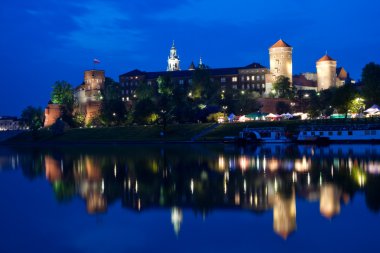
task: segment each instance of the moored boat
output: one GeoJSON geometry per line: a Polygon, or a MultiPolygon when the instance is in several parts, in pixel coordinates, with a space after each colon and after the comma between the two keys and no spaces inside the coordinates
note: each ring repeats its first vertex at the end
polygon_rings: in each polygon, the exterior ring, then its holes
{"type": "Polygon", "coordinates": [[[248,128],[242,129],[244,130],[239,133],[239,137],[237,138],[237,142],[242,144],[251,143],[288,143],[292,141],[292,140],[288,134],[286,133],[285,128],[279,127],[272,127],[270,128],[248,128]]]}
{"type": "Polygon", "coordinates": [[[297,142],[312,143],[318,143],[341,142],[380,142],[380,126],[374,125],[366,125],[344,126],[343,125],[337,126],[327,126],[312,126],[300,128],[301,129],[297,138],[297,142]]]}

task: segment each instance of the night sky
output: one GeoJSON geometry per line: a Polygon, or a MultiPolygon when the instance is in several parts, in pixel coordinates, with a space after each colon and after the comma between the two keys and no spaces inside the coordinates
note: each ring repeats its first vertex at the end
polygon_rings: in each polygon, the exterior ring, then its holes
{"type": "Polygon", "coordinates": [[[96,57],[102,61],[97,67],[105,70],[107,76],[117,80],[119,75],[136,68],[149,71],[166,70],[166,62],[173,39],[175,41],[181,61],[181,69],[187,69],[193,59],[197,63],[201,55],[204,63],[212,67],[229,67],[244,66],[256,61],[269,67],[268,48],[281,38],[294,47],[292,73],[315,72],[315,62],[327,52],[338,61],[338,65],[346,68],[354,79],[359,79],[364,65],[370,61],[380,63],[379,1],[373,0],[350,1],[332,0],[307,1],[303,0],[279,0],[263,1],[241,0],[230,1],[216,0],[130,0],[126,1],[108,0],[91,1],[87,0],[41,0],[35,1],[21,0],[19,1],[3,1],[0,9],[1,49],[0,115],[19,115],[27,105],[45,106],[49,99],[51,88],[56,80],[65,80],[75,86],[79,85],[83,79],[83,71],[93,67],[92,60],[96,57]]]}

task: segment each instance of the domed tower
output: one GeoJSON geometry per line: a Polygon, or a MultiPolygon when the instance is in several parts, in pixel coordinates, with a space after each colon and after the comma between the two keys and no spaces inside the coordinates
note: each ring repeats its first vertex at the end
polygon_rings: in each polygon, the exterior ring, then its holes
{"type": "Polygon", "coordinates": [[[289,78],[291,83],[292,81],[292,52],[293,48],[288,44],[282,40],[281,39],[275,43],[269,50],[270,58],[270,70],[272,77],[272,82],[274,83],[279,76],[285,76],[289,78]]]}
{"type": "Polygon", "coordinates": [[[317,73],[318,91],[322,90],[327,89],[336,85],[336,75],[337,61],[336,61],[332,58],[326,54],[320,59],[316,62],[317,73]]]}
{"type": "Polygon", "coordinates": [[[173,44],[170,50],[170,54],[168,58],[168,62],[167,71],[176,71],[180,70],[180,62],[178,54],[177,56],[177,51],[173,40],[173,44]]]}

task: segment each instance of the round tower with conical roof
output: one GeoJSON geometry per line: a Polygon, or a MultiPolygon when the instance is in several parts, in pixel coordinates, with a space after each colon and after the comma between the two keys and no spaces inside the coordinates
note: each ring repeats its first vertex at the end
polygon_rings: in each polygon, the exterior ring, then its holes
{"type": "Polygon", "coordinates": [[[270,60],[270,70],[272,77],[272,79],[271,77],[273,83],[276,81],[279,76],[284,76],[289,78],[291,83],[292,81],[292,52],[293,48],[288,44],[281,39],[275,43],[269,50],[270,60]]]}
{"type": "Polygon", "coordinates": [[[336,77],[337,61],[332,58],[328,55],[326,54],[320,59],[316,62],[317,73],[318,91],[331,88],[336,86],[336,77]]]}
{"type": "Polygon", "coordinates": [[[168,62],[167,71],[176,71],[180,70],[180,60],[178,54],[177,56],[177,51],[174,42],[174,40],[172,46],[170,50],[170,54],[168,58],[168,62]]]}

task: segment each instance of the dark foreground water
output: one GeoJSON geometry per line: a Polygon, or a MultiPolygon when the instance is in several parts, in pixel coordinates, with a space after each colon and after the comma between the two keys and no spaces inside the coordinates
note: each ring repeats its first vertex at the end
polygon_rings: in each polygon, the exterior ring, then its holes
{"type": "Polygon", "coordinates": [[[288,145],[272,145],[244,148],[238,148],[232,145],[140,145],[123,147],[17,148],[0,147],[0,252],[218,252],[380,252],[380,145],[334,145],[323,147],[288,145]]]}

